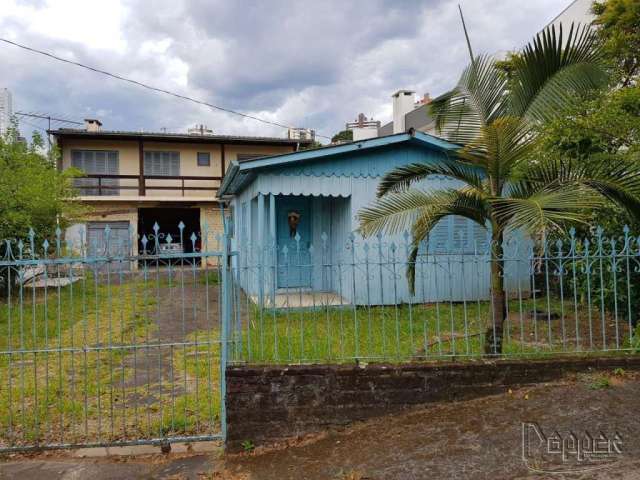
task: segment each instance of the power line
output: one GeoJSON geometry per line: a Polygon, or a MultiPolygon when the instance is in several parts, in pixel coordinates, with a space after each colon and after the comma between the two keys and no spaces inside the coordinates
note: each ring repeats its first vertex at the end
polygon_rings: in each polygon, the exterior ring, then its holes
{"type": "Polygon", "coordinates": [[[58,118],[52,116],[36,114],[32,113],[20,112],[15,112],[16,115],[32,117],[41,119],[45,119],[51,121],[66,123],[80,125],[84,124],[81,122],[58,118]]]}
{"type": "MultiPolygon", "coordinates": [[[[270,125],[289,129],[294,127],[259,117],[247,114],[223,107],[164,89],[156,87],[116,74],[78,62],[67,59],[45,51],[34,48],[0,37],[0,41],[23,49],[31,52],[46,56],[55,60],[80,67],[112,78],[130,83],[144,88],[150,90],[168,95],[231,114],[236,115],[270,125]]],[[[324,138],[331,138],[327,136],[316,134],[316,136],[324,138]]]]}
{"type": "Polygon", "coordinates": [[[23,120],[19,123],[23,123],[28,125],[32,127],[45,133],[46,133],[46,129],[36,124],[29,122],[25,120],[23,120]]]}

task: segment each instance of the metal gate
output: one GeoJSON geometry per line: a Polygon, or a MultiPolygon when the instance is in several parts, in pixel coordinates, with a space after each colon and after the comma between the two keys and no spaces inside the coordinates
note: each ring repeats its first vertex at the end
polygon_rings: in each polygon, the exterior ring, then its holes
{"type": "MultiPolygon", "coordinates": [[[[108,224],[96,239],[101,248],[90,247],[87,231],[77,244],[64,240],[60,230],[49,240],[32,231],[22,240],[4,240],[0,249],[0,451],[87,446],[108,446],[225,439],[224,379],[227,354],[227,328],[232,312],[228,267],[228,242],[225,236],[214,238],[206,232],[187,232],[183,223],[179,225],[180,239],[165,235],[156,227],[152,235],[137,240],[129,229],[126,237],[115,235],[108,224]],[[178,242],[191,242],[194,253],[182,253],[182,249],[160,248],[178,242]],[[113,249],[114,237],[121,245],[113,249]]],[[[99,235],[94,227],[91,236],[99,235]]]]}

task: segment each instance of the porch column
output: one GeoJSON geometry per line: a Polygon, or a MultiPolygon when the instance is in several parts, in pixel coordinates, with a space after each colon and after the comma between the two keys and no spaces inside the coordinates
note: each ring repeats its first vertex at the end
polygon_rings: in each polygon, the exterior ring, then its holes
{"type": "Polygon", "coordinates": [[[271,305],[275,307],[276,275],[277,277],[277,257],[278,247],[276,241],[276,224],[275,197],[273,194],[269,194],[269,234],[271,245],[270,244],[271,254],[270,265],[272,265],[271,292],[271,305]]]}
{"type": "Polygon", "coordinates": [[[258,230],[257,245],[259,249],[258,257],[259,267],[258,265],[259,283],[259,303],[262,307],[264,298],[264,286],[265,282],[264,273],[264,246],[265,244],[264,239],[265,235],[264,224],[264,215],[265,211],[264,194],[260,193],[258,195],[258,230]]]}
{"type": "Polygon", "coordinates": [[[260,193],[258,195],[258,246],[262,249],[265,244],[264,239],[265,235],[264,226],[264,213],[265,209],[264,194],[260,193]]]}
{"type": "Polygon", "coordinates": [[[269,229],[270,241],[275,244],[276,240],[276,227],[275,220],[276,222],[275,201],[275,197],[273,194],[269,194],[269,229]]]}

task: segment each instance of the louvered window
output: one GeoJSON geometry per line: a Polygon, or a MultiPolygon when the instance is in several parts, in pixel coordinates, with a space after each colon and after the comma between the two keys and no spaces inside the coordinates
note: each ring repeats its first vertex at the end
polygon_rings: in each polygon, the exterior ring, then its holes
{"type": "MultiPolygon", "coordinates": [[[[86,150],[72,150],[71,154],[72,160],[72,166],[81,170],[86,174],[99,175],[119,175],[119,160],[118,151],[86,150]]],[[[74,180],[74,184],[80,191],[80,195],[118,195],[120,190],[112,187],[118,187],[119,183],[118,179],[79,178],[74,180]],[[97,188],[100,182],[101,187],[107,187],[101,189],[97,188]]]]}
{"type": "Polygon", "coordinates": [[[144,151],[144,165],[145,175],[162,176],[180,176],[180,156],[179,152],[151,151],[144,151]]]}
{"type": "Polygon", "coordinates": [[[475,252],[481,253],[485,251],[489,243],[489,234],[488,230],[475,222],[459,216],[449,216],[437,223],[430,233],[426,243],[428,253],[471,254],[475,252]]]}

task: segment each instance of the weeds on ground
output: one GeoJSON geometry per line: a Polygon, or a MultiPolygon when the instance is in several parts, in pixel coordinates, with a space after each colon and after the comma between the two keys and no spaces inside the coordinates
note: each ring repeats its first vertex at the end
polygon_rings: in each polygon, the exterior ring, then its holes
{"type": "Polygon", "coordinates": [[[592,382],[587,385],[592,390],[600,390],[609,388],[612,386],[611,381],[608,377],[603,375],[598,375],[600,376],[595,377],[592,382]]]}
{"type": "Polygon", "coordinates": [[[254,451],[255,447],[254,443],[250,440],[244,440],[241,444],[241,445],[243,449],[246,453],[250,453],[250,452],[254,451]]]}

